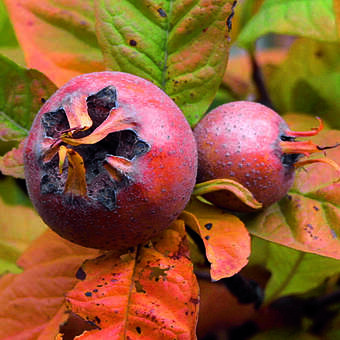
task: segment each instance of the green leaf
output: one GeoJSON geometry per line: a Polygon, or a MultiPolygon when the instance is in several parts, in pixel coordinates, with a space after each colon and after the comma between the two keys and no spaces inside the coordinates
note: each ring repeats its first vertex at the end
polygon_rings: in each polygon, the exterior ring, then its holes
{"type": "Polygon", "coordinates": [[[340,128],[340,123],[337,113],[340,109],[340,48],[339,44],[331,43],[322,43],[314,40],[306,39],[298,39],[292,46],[289,52],[287,59],[278,67],[272,70],[267,78],[268,89],[274,104],[278,111],[283,112],[304,112],[319,116],[326,119],[332,127],[340,128]]]}
{"type": "Polygon", "coordinates": [[[304,293],[320,285],[326,278],[340,273],[340,262],[337,260],[302,252],[275,244],[269,242],[268,246],[269,248],[267,264],[266,268],[271,271],[272,275],[266,287],[266,301],[272,301],[284,295],[304,293]]]}
{"type": "Polygon", "coordinates": [[[212,102],[222,80],[227,61],[228,43],[228,30],[226,22],[231,12],[233,0],[214,1],[210,0],[190,1],[172,0],[165,1],[153,0],[147,0],[135,2],[126,0],[117,1],[113,0],[96,0],[97,27],[98,39],[103,51],[106,66],[113,70],[132,73],[153,82],[165,91],[178,104],[192,125],[196,124],[212,102]]]}
{"type": "Polygon", "coordinates": [[[17,185],[14,179],[8,177],[0,181],[0,236],[0,275],[6,272],[18,272],[19,270],[15,263],[18,258],[34,239],[38,237],[46,228],[46,226],[32,208],[28,198],[17,185]]]}
{"type": "Polygon", "coordinates": [[[338,41],[338,37],[332,0],[265,0],[260,10],[249,22],[244,28],[237,39],[237,43],[241,46],[249,49],[257,39],[265,34],[272,33],[284,34],[310,38],[322,41],[333,42],[338,41]]]}
{"type": "Polygon", "coordinates": [[[38,71],[30,69],[25,69],[19,66],[5,57],[0,55],[0,72],[1,76],[0,81],[0,139],[4,141],[22,140],[28,133],[34,117],[39,110],[42,104],[42,98],[47,99],[55,92],[57,88],[51,81],[38,71]]]}
{"type": "Polygon", "coordinates": [[[13,60],[22,66],[26,65],[25,64],[24,57],[16,38],[11,22],[10,22],[6,8],[3,2],[0,0],[0,54],[2,54],[13,60]]]}

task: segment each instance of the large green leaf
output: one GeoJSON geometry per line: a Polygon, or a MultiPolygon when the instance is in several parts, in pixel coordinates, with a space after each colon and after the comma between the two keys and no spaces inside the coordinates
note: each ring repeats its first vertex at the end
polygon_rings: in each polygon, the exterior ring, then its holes
{"type": "Polygon", "coordinates": [[[21,140],[27,135],[34,117],[42,104],[42,98],[47,99],[56,91],[56,87],[51,81],[38,71],[30,69],[25,69],[19,66],[5,57],[0,56],[0,140],[6,141],[21,140]]]}
{"type": "Polygon", "coordinates": [[[155,0],[132,1],[126,0],[117,1],[113,0],[96,0],[97,33],[99,42],[103,50],[106,66],[113,70],[129,72],[150,80],[163,89],[180,107],[192,125],[196,123],[211,103],[216,93],[224,73],[227,61],[228,31],[227,20],[232,12],[233,0],[203,0],[195,1],[169,0],[165,1],[155,0]]]}
{"type": "Polygon", "coordinates": [[[18,0],[4,0],[6,5],[18,39],[21,46],[24,52],[27,65],[40,71],[47,75],[54,82],[60,86],[75,76],[84,73],[103,70],[102,55],[98,45],[94,27],[95,23],[93,4],[94,0],[18,0]]]}
{"type": "Polygon", "coordinates": [[[250,48],[258,38],[268,33],[272,33],[285,34],[311,38],[323,41],[332,42],[338,41],[338,37],[332,0],[265,0],[260,10],[249,22],[244,28],[238,37],[237,43],[243,47],[250,48]]]}
{"type": "Polygon", "coordinates": [[[291,48],[287,58],[280,66],[272,70],[267,78],[268,89],[275,106],[280,112],[307,112],[327,119],[331,126],[340,128],[340,121],[337,113],[340,109],[340,45],[335,43],[323,43],[309,39],[298,39],[291,48]]]}
{"type": "Polygon", "coordinates": [[[304,293],[320,285],[326,278],[340,273],[340,261],[321,256],[306,253],[272,243],[268,243],[269,250],[267,253],[267,262],[266,266],[271,272],[271,277],[266,287],[266,300],[271,301],[284,295],[304,293]]]}

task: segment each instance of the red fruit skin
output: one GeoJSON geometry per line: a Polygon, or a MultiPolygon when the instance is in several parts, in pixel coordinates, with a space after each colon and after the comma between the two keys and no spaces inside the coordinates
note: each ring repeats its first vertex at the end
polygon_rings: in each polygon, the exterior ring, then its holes
{"type": "MultiPolygon", "coordinates": [[[[163,91],[151,83],[134,75],[118,72],[100,72],[77,76],[57,91],[43,106],[35,118],[28,137],[24,153],[25,174],[29,195],[36,209],[46,224],[62,237],[80,245],[87,247],[106,249],[124,249],[137,245],[150,239],[171,224],[183,210],[189,199],[195,183],[197,168],[197,151],[192,131],[180,109],[163,91]],[[119,107],[123,108],[128,120],[133,120],[136,124],[134,132],[150,146],[149,152],[131,159],[131,168],[126,177],[126,184],[116,190],[115,209],[108,209],[96,199],[80,198],[72,199],[68,193],[41,193],[41,181],[46,172],[42,165],[42,141],[45,135],[42,120],[44,113],[58,110],[62,105],[63,99],[85,94],[87,96],[92,95],[111,84],[117,89],[119,107]]],[[[114,182],[105,182],[103,188],[110,187],[114,182]]],[[[97,190],[95,183],[91,190],[97,190]]],[[[102,173],[107,173],[103,166],[102,173]]]]}
{"type": "MultiPolygon", "coordinates": [[[[197,178],[198,182],[224,178],[232,179],[240,183],[253,193],[255,198],[266,207],[283,198],[293,183],[294,177],[294,165],[282,163],[283,155],[280,145],[280,136],[289,129],[284,120],[274,111],[259,103],[244,101],[238,101],[219,106],[206,115],[193,130],[197,142],[198,152],[198,173],[197,178]]],[[[205,196],[216,205],[220,207],[238,211],[249,211],[250,209],[243,204],[233,195],[225,191],[218,191],[205,196]]]]}

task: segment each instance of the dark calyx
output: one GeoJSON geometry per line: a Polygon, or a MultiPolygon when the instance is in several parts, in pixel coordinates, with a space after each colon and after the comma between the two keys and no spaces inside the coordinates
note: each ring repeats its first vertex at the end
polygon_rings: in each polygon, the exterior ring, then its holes
{"type": "MultiPolygon", "coordinates": [[[[88,198],[98,202],[109,210],[115,209],[117,191],[125,187],[129,184],[129,179],[123,176],[119,182],[113,180],[103,165],[107,156],[110,155],[122,157],[131,160],[144,154],[150,150],[149,144],[139,138],[135,131],[131,130],[122,131],[111,133],[100,141],[94,144],[85,144],[77,146],[65,145],[69,148],[71,148],[81,155],[84,161],[86,172],[86,180],[88,188],[88,198]]],[[[95,94],[87,97],[87,105],[88,113],[93,123],[92,127],[84,131],[78,131],[73,134],[73,138],[80,138],[88,135],[101,125],[108,116],[111,110],[118,107],[117,94],[115,87],[111,86],[107,86],[95,94]]],[[[42,164],[45,173],[41,180],[41,192],[44,194],[50,193],[59,194],[63,194],[65,184],[67,177],[67,171],[63,171],[60,175],[58,165],[58,157],[55,157],[49,162],[42,164]]],[[[57,111],[45,113],[42,118],[42,123],[46,136],[57,140],[63,132],[69,129],[69,124],[64,109],[60,108],[57,111]]],[[[78,199],[85,199],[72,197],[73,202],[78,199]]],[[[63,169],[67,170],[67,164],[63,169]]]]}

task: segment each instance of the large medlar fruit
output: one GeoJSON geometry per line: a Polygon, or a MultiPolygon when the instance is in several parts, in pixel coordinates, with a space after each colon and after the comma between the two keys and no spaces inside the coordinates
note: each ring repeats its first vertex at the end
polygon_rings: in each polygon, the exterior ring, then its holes
{"type": "Polygon", "coordinates": [[[193,134],[183,114],[173,101],[160,89],[148,81],[133,75],[119,72],[99,72],[78,76],[59,89],[42,107],[35,119],[31,128],[24,151],[25,173],[29,195],[36,209],[46,224],[62,237],[78,244],[88,247],[107,249],[124,249],[146,241],[167,227],[182,211],[189,199],[195,183],[197,167],[197,153],[193,134]]]}

